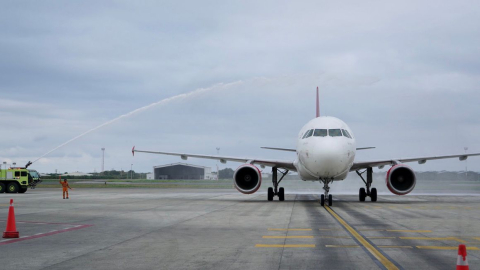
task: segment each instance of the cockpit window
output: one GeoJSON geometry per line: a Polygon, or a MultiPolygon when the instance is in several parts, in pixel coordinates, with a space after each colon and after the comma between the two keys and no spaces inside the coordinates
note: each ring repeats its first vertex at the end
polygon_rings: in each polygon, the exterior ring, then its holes
{"type": "Polygon", "coordinates": [[[311,130],[309,130],[306,134],[305,138],[311,137],[313,133],[313,129],[311,130]]]}
{"type": "Polygon", "coordinates": [[[329,136],[334,137],[342,136],[341,130],[339,129],[329,129],[329,136]]]}
{"type": "Polygon", "coordinates": [[[313,136],[326,137],[328,134],[327,129],[315,129],[313,135],[313,136]]]}
{"type": "Polygon", "coordinates": [[[347,130],[342,129],[342,132],[344,136],[351,139],[352,138],[350,134],[349,134],[347,130]]]}

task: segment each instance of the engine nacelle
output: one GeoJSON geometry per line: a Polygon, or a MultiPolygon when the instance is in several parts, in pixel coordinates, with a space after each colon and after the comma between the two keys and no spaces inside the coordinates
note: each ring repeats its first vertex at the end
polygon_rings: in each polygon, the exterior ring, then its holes
{"type": "Polygon", "coordinates": [[[235,172],[233,178],[234,178],[235,188],[240,192],[244,194],[251,194],[256,192],[260,188],[261,184],[261,173],[259,169],[253,165],[249,164],[244,164],[239,167],[235,172]]]}
{"type": "Polygon", "coordinates": [[[386,179],[386,183],[389,190],[393,193],[397,195],[405,195],[409,193],[414,189],[416,182],[416,177],[414,172],[411,168],[406,165],[402,164],[398,164],[390,168],[387,174],[386,179]]]}

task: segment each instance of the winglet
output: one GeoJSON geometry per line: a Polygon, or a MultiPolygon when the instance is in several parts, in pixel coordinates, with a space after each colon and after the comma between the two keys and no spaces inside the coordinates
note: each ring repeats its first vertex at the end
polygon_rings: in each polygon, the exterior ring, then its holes
{"type": "Polygon", "coordinates": [[[319,89],[317,85],[316,100],[316,116],[317,118],[320,117],[319,101],[319,89]]]}
{"type": "Polygon", "coordinates": [[[133,146],[132,151],[132,156],[134,156],[135,148],[135,146],[133,146]]]}

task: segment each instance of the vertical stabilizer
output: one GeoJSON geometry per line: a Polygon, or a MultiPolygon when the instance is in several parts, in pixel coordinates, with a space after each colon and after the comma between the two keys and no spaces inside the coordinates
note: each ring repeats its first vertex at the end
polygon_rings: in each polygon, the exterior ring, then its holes
{"type": "Polygon", "coordinates": [[[316,116],[317,118],[320,117],[319,99],[319,89],[317,85],[316,100],[316,116]]]}

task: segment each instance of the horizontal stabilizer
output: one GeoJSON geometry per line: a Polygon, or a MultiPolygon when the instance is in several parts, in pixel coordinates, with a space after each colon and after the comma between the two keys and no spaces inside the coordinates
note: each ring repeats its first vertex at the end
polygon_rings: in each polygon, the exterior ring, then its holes
{"type": "Polygon", "coordinates": [[[356,148],[356,150],[362,150],[373,149],[376,147],[363,147],[359,148],[356,148]]]}
{"type": "Polygon", "coordinates": [[[296,149],[291,149],[281,148],[265,147],[260,147],[263,149],[276,150],[283,151],[296,152],[296,149]]]}

